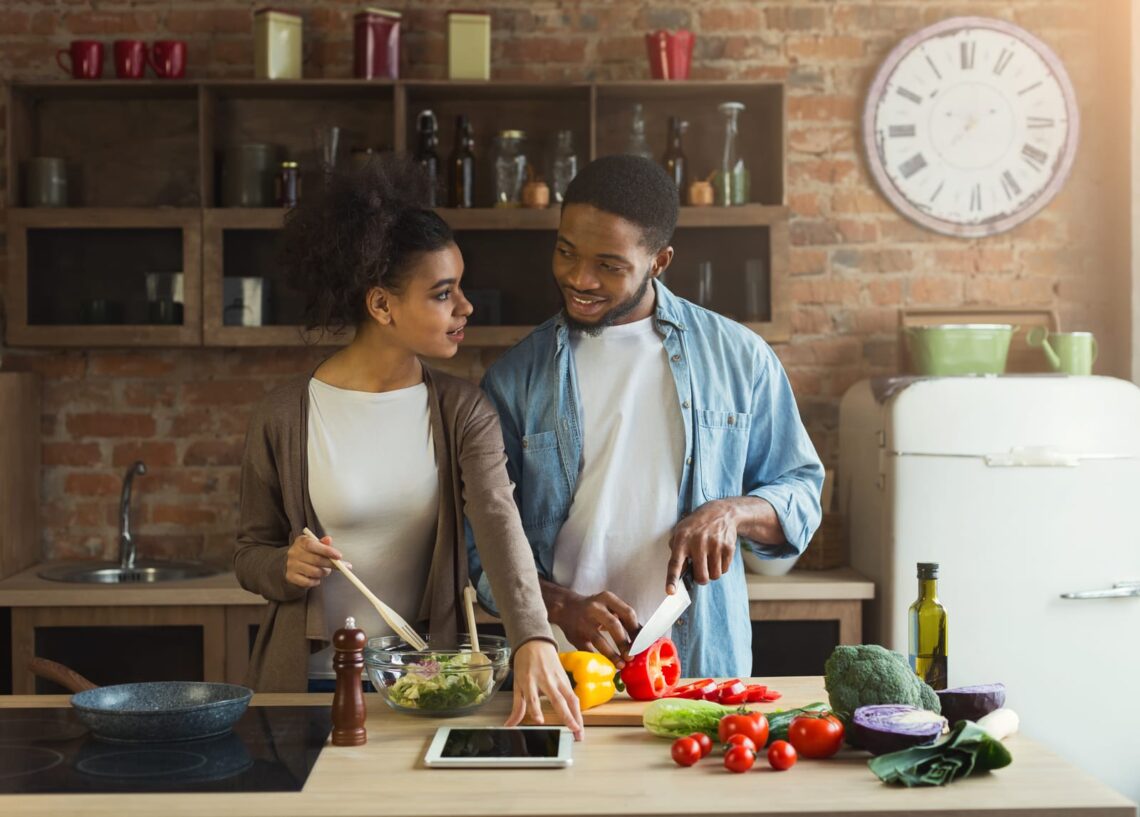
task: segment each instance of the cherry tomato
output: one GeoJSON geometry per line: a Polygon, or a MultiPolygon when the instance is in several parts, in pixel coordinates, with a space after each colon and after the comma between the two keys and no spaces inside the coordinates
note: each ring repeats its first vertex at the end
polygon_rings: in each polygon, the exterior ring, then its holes
{"type": "Polygon", "coordinates": [[[743,746],[754,753],[757,751],[757,747],[753,740],[748,736],[742,733],[737,733],[730,736],[725,745],[725,751],[735,746],[743,746]]]}
{"type": "Polygon", "coordinates": [[[737,773],[742,773],[747,771],[752,768],[755,760],[755,753],[746,747],[742,746],[734,746],[729,749],[724,758],[724,765],[727,770],[737,773]]]}
{"type": "Polygon", "coordinates": [[[697,732],[690,735],[689,737],[696,741],[700,747],[701,753],[701,757],[706,757],[711,753],[713,746],[710,736],[702,732],[697,732]]]}
{"type": "Polygon", "coordinates": [[[760,712],[751,712],[746,714],[738,714],[726,715],[719,721],[718,730],[718,740],[723,743],[727,743],[730,736],[739,733],[746,735],[752,740],[756,747],[762,747],[767,743],[769,728],[768,719],[760,712]]]}
{"type": "Polygon", "coordinates": [[[768,749],[767,755],[770,766],[775,770],[780,771],[789,769],[796,763],[797,755],[795,748],[788,741],[776,740],[768,749]]]}
{"type": "Polygon", "coordinates": [[[789,726],[788,739],[798,754],[806,758],[825,758],[836,754],[842,746],[844,735],[844,727],[841,721],[831,713],[820,713],[820,716],[796,716],[789,726]]]}
{"type": "Polygon", "coordinates": [[[671,753],[673,759],[678,765],[687,767],[695,764],[702,756],[702,750],[698,741],[691,737],[683,737],[673,741],[671,753]]]}

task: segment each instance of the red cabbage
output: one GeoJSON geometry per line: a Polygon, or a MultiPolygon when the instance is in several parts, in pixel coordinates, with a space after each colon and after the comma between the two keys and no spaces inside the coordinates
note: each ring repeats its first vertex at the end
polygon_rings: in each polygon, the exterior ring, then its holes
{"type": "Polygon", "coordinates": [[[947,724],[946,718],[927,710],[900,704],[864,705],[855,710],[850,725],[849,740],[854,746],[865,749],[875,755],[884,754],[932,742],[941,735],[947,724]]]}
{"type": "Polygon", "coordinates": [[[1003,683],[990,684],[960,687],[937,692],[943,713],[952,725],[961,720],[977,721],[982,717],[1004,706],[1007,694],[1003,683]]]}

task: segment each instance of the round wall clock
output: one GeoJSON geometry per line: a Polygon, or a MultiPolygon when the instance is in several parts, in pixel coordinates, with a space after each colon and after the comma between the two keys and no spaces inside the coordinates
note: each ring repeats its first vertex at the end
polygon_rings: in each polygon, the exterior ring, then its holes
{"type": "Polygon", "coordinates": [[[863,138],[871,172],[886,198],[909,219],[940,233],[961,237],[985,236],[1008,230],[1035,215],[1058,193],[1071,169],[1078,142],[1079,118],[1073,86],[1060,60],[1047,45],[1023,29],[1006,21],[976,17],[948,19],[912,34],[891,51],[873,79],[863,114],[863,138]]]}

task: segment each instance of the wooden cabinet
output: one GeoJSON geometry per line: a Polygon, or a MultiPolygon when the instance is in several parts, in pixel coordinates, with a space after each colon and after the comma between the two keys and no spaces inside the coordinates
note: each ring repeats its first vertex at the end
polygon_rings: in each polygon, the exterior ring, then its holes
{"type": "Polygon", "coordinates": [[[740,321],[773,342],[789,334],[787,210],[785,206],[785,96],[783,84],[767,82],[577,82],[551,83],[333,80],[267,81],[15,82],[8,111],[10,278],[7,343],[18,346],[249,345],[281,346],[345,342],[348,336],[306,336],[300,328],[301,305],[279,276],[277,256],[281,209],[223,207],[222,180],[228,148],[249,142],[275,144],[278,157],[301,163],[301,196],[319,172],[313,129],[337,125],[342,164],[353,149],[402,150],[413,148],[417,115],[430,108],[439,122],[442,165],[452,148],[456,115],[468,115],[476,133],[476,209],[438,211],[456,232],[477,308],[466,335],[473,346],[509,346],[560,307],[557,291],[547,283],[558,209],[494,208],[492,204],[492,138],[503,128],[526,131],[524,149],[534,174],[547,178],[556,132],[570,130],[581,163],[624,150],[635,104],[642,105],[649,144],[657,156],[664,153],[669,116],[690,122],[684,141],[692,178],[705,178],[720,166],[725,130],[718,103],[741,101],[739,147],[751,175],[750,204],[734,207],[683,207],[674,241],[677,254],[666,283],[676,292],[740,321]],[[70,208],[23,208],[27,159],[48,155],[63,156],[69,165],[70,208]],[[183,272],[184,312],[178,325],[151,325],[145,302],[145,274],[153,271],[183,272]],[[260,326],[227,324],[226,278],[261,278],[267,306],[260,326]],[[82,304],[102,301],[103,311],[82,304]]]}

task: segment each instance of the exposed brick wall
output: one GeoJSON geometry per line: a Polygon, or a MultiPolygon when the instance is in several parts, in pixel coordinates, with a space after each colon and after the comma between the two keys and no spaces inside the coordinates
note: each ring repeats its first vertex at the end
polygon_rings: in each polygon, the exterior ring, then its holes
{"type": "MultiPolygon", "coordinates": [[[[978,0],[974,2],[801,0],[777,2],[546,0],[391,0],[381,5],[405,11],[405,77],[436,78],[445,74],[445,11],[454,8],[490,9],[494,16],[494,73],[500,79],[645,78],[644,30],[688,26],[698,34],[694,77],[780,79],[788,83],[788,202],[794,213],[791,230],[795,338],[777,349],[792,376],[806,421],[826,460],[834,463],[838,397],[862,377],[894,371],[897,351],[894,332],[899,305],[1054,306],[1067,328],[1091,328],[1102,341],[1101,372],[1123,374],[1128,333],[1128,3],[1124,0],[978,0]],[[1048,41],[1065,60],[1079,93],[1084,129],[1073,177],[1057,201],[1031,222],[1006,235],[979,241],[950,241],[915,227],[896,214],[875,191],[862,162],[856,126],[866,88],[879,61],[902,36],[923,25],[961,13],[1014,19],[1048,41]]],[[[45,351],[6,350],[2,367],[44,372],[44,547],[48,556],[112,554],[116,500],[122,468],[137,456],[148,461],[152,472],[137,483],[136,517],[142,551],[225,560],[236,523],[237,464],[248,410],[273,385],[314,365],[322,353],[309,350],[45,351]]],[[[55,77],[54,52],[73,37],[168,36],[188,39],[191,76],[251,77],[251,9],[264,4],[202,0],[5,0],[0,8],[0,77],[55,77]]],[[[292,0],[282,5],[304,12],[309,76],[349,76],[352,15],[364,2],[292,0]]],[[[491,353],[467,349],[447,367],[473,379],[481,372],[491,353]]]]}

